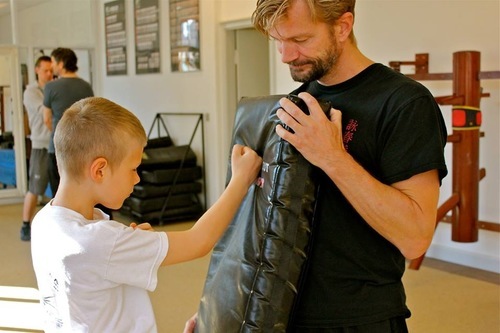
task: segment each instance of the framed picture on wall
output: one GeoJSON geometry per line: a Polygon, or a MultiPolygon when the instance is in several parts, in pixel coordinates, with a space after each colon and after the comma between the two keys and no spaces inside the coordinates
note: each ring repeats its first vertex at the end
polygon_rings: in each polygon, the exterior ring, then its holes
{"type": "Polygon", "coordinates": [[[134,0],[135,36],[135,48],[136,74],[140,74],[159,73],[161,67],[160,44],[160,31],[159,8],[159,0],[134,0]]]}
{"type": "Polygon", "coordinates": [[[105,26],[106,56],[106,72],[108,76],[113,75],[127,75],[127,49],[126,26],[125,4],[125,0],[116,0],[104,4],[105,26]]]}
{"type": "Polygon", "coordinates": [[[200,70],[200,49],[199,26],[199,0],[170,0],[170,35],[171,57],[171,68],[172,72],[188,72],[200,70]]]}

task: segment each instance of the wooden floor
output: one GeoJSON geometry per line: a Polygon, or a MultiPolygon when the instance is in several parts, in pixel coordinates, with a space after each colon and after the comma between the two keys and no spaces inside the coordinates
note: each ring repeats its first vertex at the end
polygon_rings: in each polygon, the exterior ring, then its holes
{"type": "MultiPolygon", "coordinates": [[[[426,257],[420,270],[407,270],[404,277],[407,294],[407,301],[413,315],[408,321],[410,332],[415,333],[500,333],[500,276],[497,274],[448,263],[426,257]]],[[[40,321],[35,278],[31,263],[30,243],[19,241],[22,204],[0,206],[0,242],[2,249],[0,256],[0,332],[40,332],[40,321]]],[[[160,269],[157,289],[150,294],[160,333],[181,332],[185,322],[197,309],[210,257],[207,256],[201,259],[160,269]]],[[[159,230],[182,230],[190,227],[192,222],[169,224],[155,229],[159,230]]],[[[127,224],[131,221],[127,218],[116,214],[114,218],[127,224]]]]}
{"type": "MultiPolygon", "coordinates": [[[[453,274],[478,280],[495,284],[500,285],[500,275],[496,273],[460,265],[430,258],[424,258],[424,266],[453,274]]],[[[498,332],[500,333],[500,327],[498,332]]]]}

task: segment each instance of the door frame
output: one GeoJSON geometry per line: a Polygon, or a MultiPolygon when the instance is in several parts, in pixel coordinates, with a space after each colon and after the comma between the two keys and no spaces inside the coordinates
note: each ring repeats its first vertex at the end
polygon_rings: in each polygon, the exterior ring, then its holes
{"type": "Polygon", "coordinates": [[[16,188],[0,189],[0,204],[16,203],[23,199],[27,186],[26,159],[24,124],[21,87],[21,71],[18,47],[12,46],[0,46],[0,54],[10,57],[8,61],[11,69],[18,69],[16,70],[10,70],[10,88],[12,112],[12,130],[14,138],[15,165],[16,173],[16,188]]]}
{"type": "MultiPolygon", "coordinates": [[[[244,29],[253,28],[250,17],[245,19],[223,22],[219,25],[217,37],[218,41],[217,56],[218,77],[217,78],[219,90],[217,99],[218,109],[218,126],[221,130],[219,144],[220,158],[218,158],[218,166],[219,174],[218,178],[226,181],[227,165],[232,137],[233,119],[237,102],[236,98],[236,72],[234,64],[235,60],[235,35],[237,30],[244,29]]],[[[269,71],[270,89],[272,93],[275,84],[274,71],[273,53],[274,47],[270,43],[269,50],[269,71]]],[[[222,193],[223,187],[220,187],[217,192],[222,193]]]]}

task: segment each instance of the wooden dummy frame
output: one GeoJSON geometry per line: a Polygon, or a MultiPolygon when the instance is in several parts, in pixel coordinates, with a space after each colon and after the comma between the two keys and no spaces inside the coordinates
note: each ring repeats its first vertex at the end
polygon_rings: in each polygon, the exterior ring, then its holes
{"type": "MultiPolygon", "coordinates": [[[[479,139],[484,135],[479,126],[461,127],[453,127],[452,135],[448,135],[447,142],[452,143],[452,195],[441,204],[437,211],[436,226],[441,222],[452,223],[452,240],[458,242],[474,242],[478,240],[478,229],[500,232],[500,224],[491,222],[479,221],[478,216],[479,192],[479,181],[487,175],[484,168],[479,169],[479,139]]],[[[402,66],[410,65],[415,66],[415,74],[406,75],[418,81],[447,80],[453,80],[453,95],[434,98],[439,105],[449,105],[473,109],[480,110],[480,98],[489,97],[490,93],[483,93],[480,84],[480,79],[500,79],[500,71],[480,72],[480,52],[474,51],[462,51],[453,53],[453,73],[428,73],[428,66],[429,55],[425,53],[415,55],[415,61],[389,61],[389,66],[398,72],[402,66]]],[[[424,258],[425,254],[420,257],[411,261],[409,268],[418,270],[424,258]]]]}

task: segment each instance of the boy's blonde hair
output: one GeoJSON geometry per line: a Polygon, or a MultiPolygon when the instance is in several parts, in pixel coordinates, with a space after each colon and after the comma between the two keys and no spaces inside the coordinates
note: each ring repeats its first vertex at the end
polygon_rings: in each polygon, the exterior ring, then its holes
{"type": "Polygon", "coordinates": [[[65,111],[55,130],[54,137],[55,152],[59,171],[69,176],[79,178],[83,176],[84,168],[97,158],[104,157],[112,168],[119,164],[125,156],[128,149],[130,140],[135,140],[144,147],[148,141],[145,131],[138,118],[132,113],[119,105],[104,98],[96,97],[89,97],[75,103],[65,111]]]}

